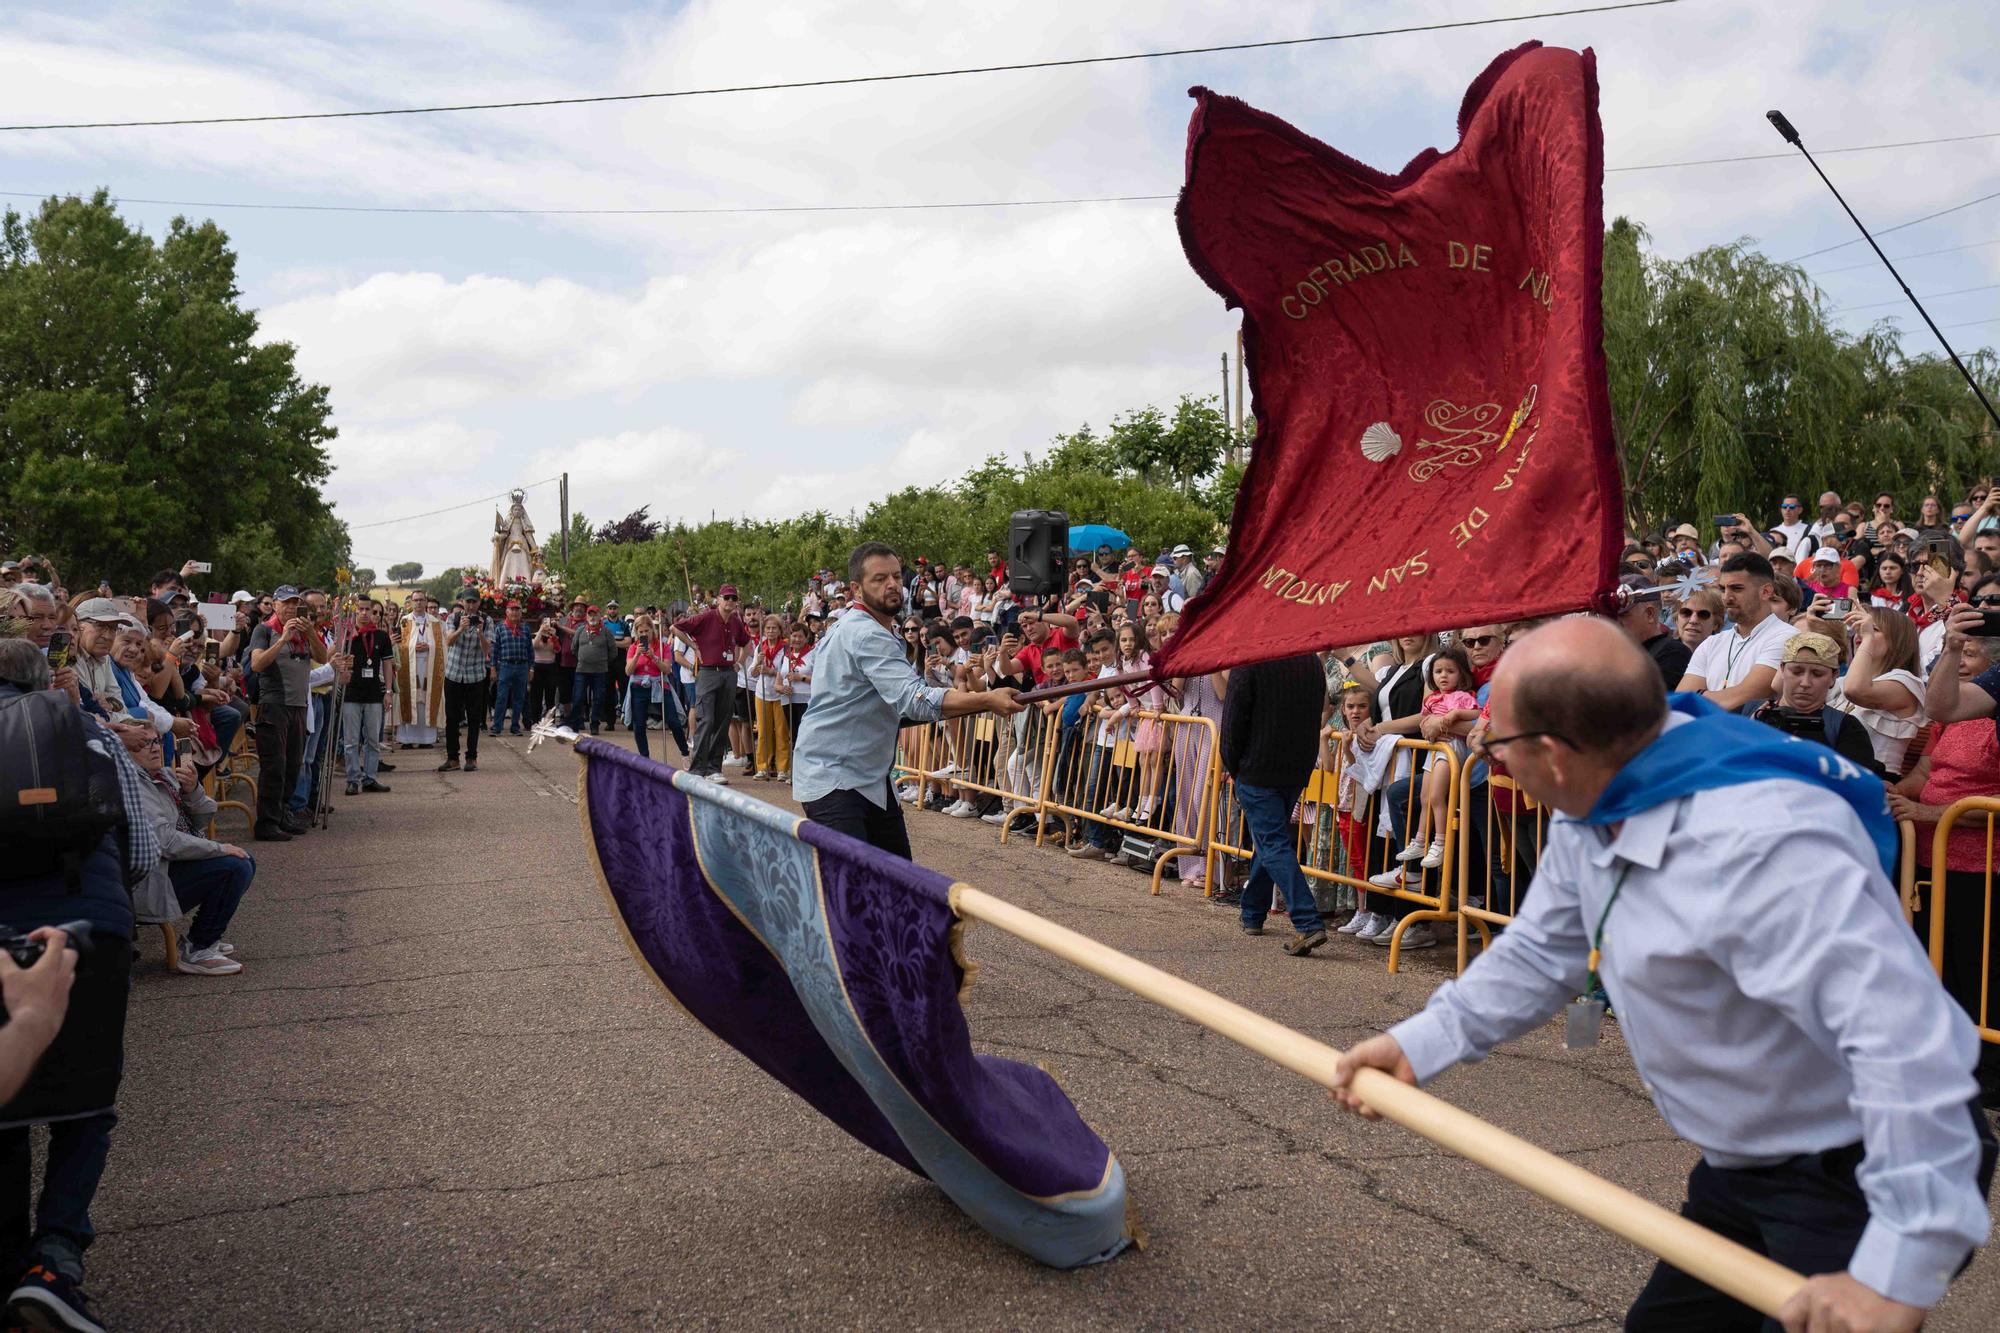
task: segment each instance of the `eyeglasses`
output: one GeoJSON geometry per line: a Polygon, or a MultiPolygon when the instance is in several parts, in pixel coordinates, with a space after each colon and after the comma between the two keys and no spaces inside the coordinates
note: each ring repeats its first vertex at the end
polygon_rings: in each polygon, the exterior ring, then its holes
{"type": "Polygon", "coordinates": [[[1497,642],[1498,635],[1482,635],[1480,636],[1466,636],[1462,641],[1468,648],[1482,648],[1497,642]]]}
{"type": "Polygon", "coordinates": [[[1713,618],[1713,614],[1710,610],[1702,609],[1684,608],[1680,614],[1694,620],[1705,622],[1713,618]]]}
{"type": "Polygon", "coordinates": [[[1786,510],[1797,510],[1801,508],[1801,504],[1794,502],[1785,502],[1781,504],[1781,509],[1786,510]]]}
{"type": "Polygon", "coordinates": [[[1559,733],[1547,730],[1532,730],[1501,737],[1488,737],[1478,746],[1480,754],[1484,757],[1505,759],[1499,752],[1501,748],[1514,742],[1539,737],[1546,737],[1565,745],[1573,749],[1578,748],[1575,743],[1559,733]]]}

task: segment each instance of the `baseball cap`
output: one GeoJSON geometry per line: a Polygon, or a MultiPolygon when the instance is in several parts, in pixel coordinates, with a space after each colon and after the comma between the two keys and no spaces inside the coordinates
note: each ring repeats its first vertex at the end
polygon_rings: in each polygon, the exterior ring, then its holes
{"type": "Polygon", "coordinates": [[[1796,634],[1788,639],[1782,651],[1783,663],[1804,662],[1829,668],[1837,671],[1840,664],[1840,650],[1830,637],[1820,633],[1807,631],[1796,634]]]}
{"type": "Polygon", "coordinates": [[[1905,527],[1898,530],[1894,535],[1900,537],[1916,540],[1920,538],[1921,535],[1915,528],[1905,527]]]}
{"type": "Polygon", "coordinates": [[[1151,571],[1152,574],[1170,576],[1172,572],[1170,566],[1163,561],[1154,565],[1151,571]]]}
{"type": "Polygon", "coordinates": [[[238,604],[258,601],[257,596],[247,590],[238,590],[230,598],[231,604],[238,604]]]}
{"type": "Polygon", "coordinates": [[[126,609],[110,598],[95,597],[84,600],[76,609],[76,618],[80,621],[115,622],[131,618],[126,609]]]}
{"type": "Polygon", "coordinates": [[[585,609],[587,614],[600,614],[600,608],[595,605],[587,605],[585,609]]]}
{"type": "Polygon", "coordinates": [[[1674,529],[1670,535],[1676,538],[1685,537],[1699,541],[1700,536],[1698,530],[1691,524],[1683,523],[1674,529]]]}
{"type": "Polygon", "coordinates": [[[729,583],[724,583],[718,589],[718,596],[725,597],[737,597],[739,594],[736,585],[729,583]]]}
{"type": "Polygon", "coordinates": [[[458,600],[463,601],[477,601],[481,598],[477,589],[472,587],[466,587],[461,590],[458,596],[458,600]]]}
{"type": "Polygon", "coordinates": [[[295,585],[282,585],[274,589],[272,596],[274,601],[296,600],[301,596],[300,591],[295,585]]]}
{"type": "Polygon", "coordinates": [[[1835,548],[1830,546],[1823,546],[1816,551],[1813,560],[1813,564],[1829,563],[1837,565],[1841,562],[1842,557],[1840,552],[1835,548]]]}

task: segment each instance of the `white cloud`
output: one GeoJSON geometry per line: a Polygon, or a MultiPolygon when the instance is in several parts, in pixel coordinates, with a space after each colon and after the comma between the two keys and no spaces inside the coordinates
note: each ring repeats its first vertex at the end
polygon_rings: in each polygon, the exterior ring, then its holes
{"type": "Polygon", "coordinates": [[[648,429],[624,431],[612,436],[587,438],[565,446],[544,448],[532,457],[527,470],[539,476],[566,472],[569,476],[571,508],[600,521],[618,518],[650,503],[655,518],[670,517],[675,511],[661,505],[657,497],[709,482],[739,460],[732,450],[713,446],[696,434],[671,426],[656,426],[648,429]]]}

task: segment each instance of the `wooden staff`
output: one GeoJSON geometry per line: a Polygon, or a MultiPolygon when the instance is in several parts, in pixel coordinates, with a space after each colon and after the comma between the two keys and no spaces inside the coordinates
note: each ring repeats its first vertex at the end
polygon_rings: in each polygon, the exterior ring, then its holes
{"type": "MultiPolygon", "coordinates": [[[[1772,1317],[1806,1282],[1801,1275],[1377,1069],[1358,1070],[1351,1087],[1374,1111],[1626,1239],[1711,1286],[1772,1317]]],[[[1221,997],[984,892],[959,884],[950,889],[951,907],[963,918],[985,922],[1173,1011],[1268,1058],[1322,1086],[1330,1087],[1342,1052],[1221,997]]]]}
{"type": "Polygon", "coordinates": [[[1134,670],[1089,680],[1041,687],[1017,695],[1022,703],[1030,703],[1121,686],[1153,681],[1154,677],[1149,670],[1134,670]]]}

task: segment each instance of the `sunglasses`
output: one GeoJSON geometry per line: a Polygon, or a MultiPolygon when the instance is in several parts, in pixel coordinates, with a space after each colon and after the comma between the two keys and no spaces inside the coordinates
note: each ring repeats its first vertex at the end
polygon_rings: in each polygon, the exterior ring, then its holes
{"type": "Polygon", "coordinates": [[[1894,508],[1894,503],[1889,501],[1877,502],[1874,507],[1878,510],[1890,510],[1894,508]]]}
{"type": "Polygon", "coordinates": [[[1498,640],[1498,635],[1482,635],[1480,636],[1468,636],[1463,639],[1463,643],[1470,648],[1482,648],[1494,643],[1498,640]]]}
{"type": "Polygon", "coordinates": [[[2000,606],[2000,593],[1969,598],[1968,604],[1974,606],[2000,606]]]}
{"type": "Polygon", "coordinates": [[[724,596],[719,599],[724,602],[736,602],[740,599],[735,596],[724,596]]]}
{"type": "Polygon", "coordinates": [[[1706,609],[1682,609],[1682,615],[1695,620],[1704,622],[1712,619],[1713,613],[1706,609]]]}
{"type": "Polygon", "coordinates": [[[1781,509],[1786,510],[1797,510],[1802,507],[1801,504],[1788,502],[1781,504],[1781,509]]]}

